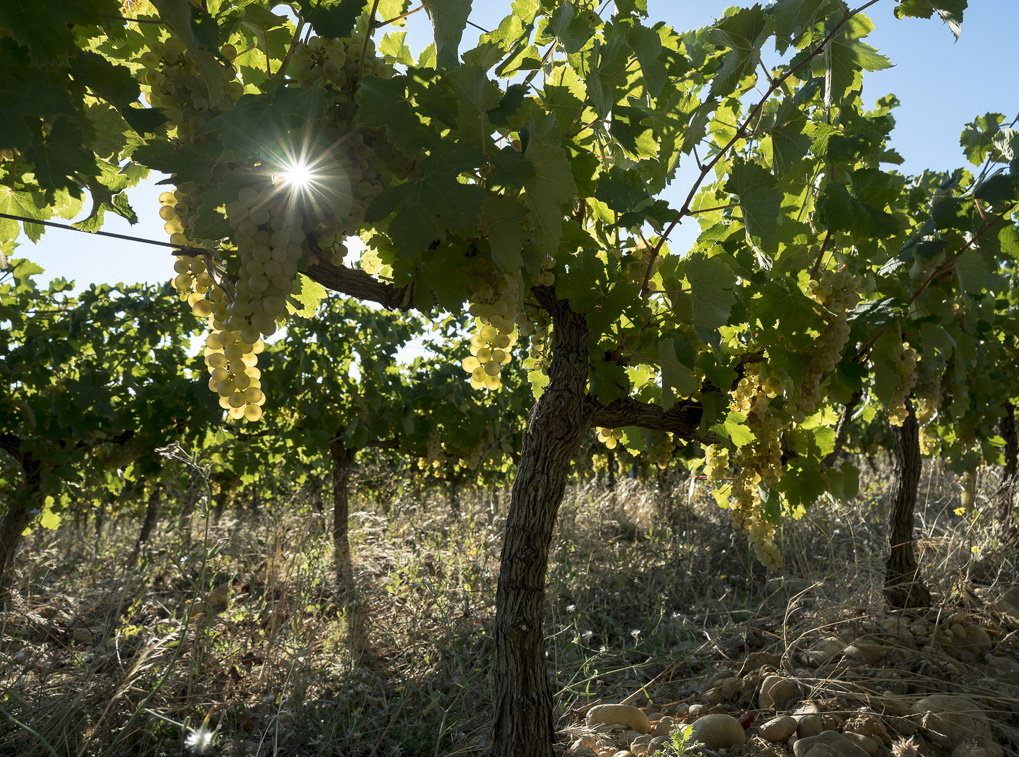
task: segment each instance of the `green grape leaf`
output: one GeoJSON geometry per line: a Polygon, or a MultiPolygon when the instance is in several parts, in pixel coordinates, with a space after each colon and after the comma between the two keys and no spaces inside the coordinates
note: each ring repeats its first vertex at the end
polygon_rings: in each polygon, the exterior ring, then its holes
{"type": "Polygon", "coordinates": [[[911,17],[929,19],[935,11],[949,27],[956,39],[960,36],[963,14],[968,4],[968,0],[901,0],[900,4],[895,8],[897,18],[906,18],[911,17]]]}
{"type": "Polygon", "coordinates": [[[832,0],[777,0],[770,9],[774,20],[776,41],[780,54],[784,54],[786,47],[789,42],[796,44],[804,31],[810,28],[829,11],[832,0]]]}
{"type": "MultiPolygon", "coordinates": [[[[663,48],[661,38],[655,30],[639,25],[634,25],[627,30],[626,39],[640,66],[644,77],[644,85],[650,95],[655,98],[659,96],[668,80],[669,73],[663,60],[663,48]]],[[[682,71],[672,71],[673,76],[681,75],[682,71]]]]}
{"type": "Polygon", "coordinates": [[[712,97],[724,97],[734,92],[743,78],[753,73],[759,61],[761,48],[771,31],[770,17],[759,4],[749,8],[740,9],[721,19],[709,33],[708,39],[719,48],[725,50],[722,66],[711,82],[710,93],[712,97]]]}
{"type": "Polygon", "coordinates": [[[736,274],[717,256],[710,258],[698,253],[690,256],[685,262],[684,272],[690,285],[690,291],[692,314],[692,323],[701,335],[715,332],[728,321],[732,307],[736,301],[736,274]]]}
{"type": "Polygon", "coordinates": [[[40,66],[44,66],[56,60],[73,56],[75,52],[75,36],[73,30],[74,25],[91,26],[102,26],[104,14],[120,16],[120,6],[116,0],[61,0],[60,5],[43,8],[36,0],[4,0],[0,5],[0,28],[10,30],[11,36],[29,49],[33,61],[40,66]]]}
{"type": "Polygon", "coordinates": [[[555,258],[561,237],[565,205],[575,200],[577,188],[566,151],[543,132],[555,132],[553,120],[542,122],[545,127],[531,130],[524,156],[534,169],[524,184],[526,192],[525,198],[535,227],[535,237],[541,252],[550,257],[555,258]]]}
{"type": "Polygon", "coordinates": [[[98,173],[94,155],[84,147],[84,138],[77,119],[61,116],[54,119],[45,141],[37,142],[28,147],[24,151],[26,158],[34,165],[37,182],[44,188],[48,204],[53,198],[55,190],[65,188],[72,192],[78,193],[82,185],[88,182],[89,177],[96,177],[98,173]]]}
{"type": "Polygon", "coordinates": [[[876,71],[886,69],[892,65],[888,58],[878,53],[876,49],[860,40],[868,35],[874,28],[873,23],[863,14],[857,14],[850,18],[842,27],[839,34],[829,44],[824,54],[815,57],[811,62],[811,68],[814,76],[822,79],[826,78],[826,70],[830,71],[831,97],[833,101],[838,102],[853,85],[861,71],[876,71]]]}
{"type": "Polygon", "coordinates": [[[1000,229],[998,233],[998,241],[1003,252],[1019,260],[1019,229],[1015,226],[1009,225],[1000,229]]]}
{"type": "MultiPolygon", "coordinates": [[[[38,220],[45,220],[51,216],[45,209],[46,204],[40,194],[14,190],[6,186],[0,185],[0,212],[10,215],[15,215],[38,220]]],[[[0,218],[0,242],[17,239],[20,233],[18,221],[0,218]]],[[[35,225],[25,223],[26,235],[32,236],[28,228],[35,225]]],[[[41,269],[35,273],[42,273],[41,269]]],[[[31,274],[25,273],[25,277],[31,274]]]]}
{"type": "Polygon", "coordinates": [[[857,237],[870,238],[884,238],[892,236],[898,231],[899,225],[894,216],[852,196],[841,183],[828,183],[817,202],[820,221],[832,232],[846,232],[857,237]]]}
{"type": "Polygon", "coordinates": [[[293,291],[287,299],[287,307],[288,311],[306,318],[313,317],[318,310],[320,302],[326,295],[326,290],[322,285],[299,272],[295,279],[293,291]]]}
{"type": "Polygon", "coordinates": [[[742,447],[754,441],[756,437],[752,430],[745,423],[746,415],[730,409],[724,421],[711,427],[711,431],[730,441],[738,448],[742,447]]]}
{"type": "Polygon", "coordinates": [[[453,68],[458,65],[458,48],[471,11],[472,0],[424,0],[423,4],[431,20],[435,42],[437,68],[453,68]]]}
{"type": "Polygon", "coordinates": [[[406,155],[413,156],[429,144],[430,138],[428,130],[423,126],[417,113],[416,108],[407,95],[407,77],[395,77],[387,79],[368,77],[360,84],[359,95],[359,106],[357,111],[356,122],[358,126],[370,128],[384,128],[391,142],[406,155]]]}
{"type": "Polygon", "coordinates": [[[471,170],[484,160],[483,153],[472,151],[464,143],[448,142],[438,138],[428,156],[422,160],[418,177],[404,183],[388,186],[369,206],[365,219],[369,224],[389,218],[387,231],[403,259],[414,259],[447,231],[465,236],[476,233],[485,193],[478,185],[461,183],[458,178],[461,173],[471,170]]]}
{"type": "Polygon", "coordinates": [[[776,175],[780,176],[804,157],[810,149],[811,139],[804,132],[807,122],[806,116],[790,98],[781,101],[776,111],[768,117],[767,130],[770,137],[771,162],[776,175]]]}
{"type": "Polygon", "coordinates": [[[955,259],[955,269],[959,279],[959,284],[962,291],[971,294],[979,294],[987,287],[987,269],[980,253],[973,249],[968,249],[955,259]]]}
{"type": "Polygon", "coordinates": [[[778,187],[776,178],[759,164],[746,162],[741,159],[733,164],[725,189],[737,196],[743,215],[743,220],[748,235],[759,240],[762,247],[769,247],[776,236],[778,219],[781,214],[782,192],[778,187]]]}
{"type": "Polygon", "coordinates": [[[972,165],[981,166],[994,146],[994,137],[999,133],[1000,125],[1004,120],[1004,116],[999,113],[990,112],[978,117],[972,122],[967,124],[960,136],[960,144],[967,158],[972,165]]]}
{"type": "Polygon", "coordinates": [[[538,400],[550,381],[549,376],[541,371],[528,371],[528,380],[532,387],[532,392],[535,400],[538,400]]]}
{"type": "Polygon", "coordinates": [[[598,180],[595,197],[603,202],[611,209],[620,213],[634,212],[638,213],[653,202],[654,198],[648,188],[646,183],[636,171],[626,169],[619,165],[612,165],[607,172],[601,175],[598,180]]]}
{"type": "Polygon", "coordinates": [[[441,244],[421,257],[420,265],[416,267],[414,277],[415,293],[426,291],[437,305],[454,313],[464,302],[465,291],[453,283],[461,280],[462,272],[466,262],[461,248],[455,245],[441,244]]]}
{"type": "Polygon", "coordinates": [[[621,145],[628,155],[638,160],[655,157],[658,152],[659,144],[650,121],[650,112],[644,108],[616,105],[612,111],[612,118],[610,126],[610,132],[614,139],[621,145]]]}
{"type": "Polygon", "coordinates": [[[657,347],[662,379],[662,405],[665,410],[670,409],[675,403],[676,396],[689,397],[697,391],[698,384],[691,367],[695,354],[693,348],[684,341],[670,338],[659,340],[657,347]]]}
{"type": "Polygon", "coordinates": [[[503,196],[485,195],[482,207],[482,230],[487,234],[492,250],[493,261],[498,269],[504,273],[509,273],[519,270],[521,263],[521,250],[523,246],[523,222],[527,215],[527,209],[518,201],[503,196]]]}
{"type": "Polygon", "coordinates": [[[547,30],[557,37],[565,52],[571,55],[581,50],[594,33],[590,20],[585,12],[576,13],[573,3],[567,2],[561,5],[552,13],[547,30]]]}
{"type": "Polygon", "coordinates": [[[349,36],[354,28],[355,21],[365,6],[364,0],[294,0],[302,17],[309,22],[319,36],[325,37],[340,38],[349,36]]]}

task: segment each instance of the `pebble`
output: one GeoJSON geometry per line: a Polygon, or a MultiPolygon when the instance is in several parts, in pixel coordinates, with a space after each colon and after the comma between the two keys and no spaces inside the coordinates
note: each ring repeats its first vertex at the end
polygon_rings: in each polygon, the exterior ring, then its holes
{"type": "Polygon", "coordinates": [[[601,724],[610,725],[621,725],[643,734],[649,733],[651,729],[650,720],[644,712],[637,708],[629,705],[611,704],[597,705],[589,710],[586,717],[586,724],[591,727],[601,724]]]}
{"type": "Polygon", "coordinates": [[[822,720],[818,715],[810,714],[799,717],[796,732],[798,737],[801,739],[812,737],[818,735],[823,731],[822,720]]]}
{"type": "Polygon", "coordinates": [[[981,707],[971,700],[962,696],[942,694],[934,694],[921,699],[913,705],[913,712],[923,716],[921,726],[928,731],[946,737],[952,742],[973,737],[990,737],[990,731],[985,714],[981,707]]]}
{"type": "Polygon", "coordinates": [[[793,746],[794,757],[870,757],[868,753],[843,735],[832,731],[827,731],[815,736],[798,739],[793,746]]]}
{"type": "Polygon", "coordinates": [[[788,701],[801,695],[798,683],[777,675],[770,675],[762,682],[759,694],[759,709],[778,709],[788,701]]]}
{"type": "Polygon", "coordinates": [[[770,742],[782,742],[787,740],[797,729],[798,724],[796,718],[788,715],[774,717],[767,721],[761,728],[759,735],[766,740],[770,742]]]}
{"type": "Polygon", "coordinates": [[[709,749],[715,750],[744,745],[746,738],[746,734],[740,722],[730,715],[718,713],[703,716],[693,723],[692,738],[702,743],[709,749]]]}
{"type": "Polygon", "coordinates": [[[876,754],[880,748],[878,743],[873,739],[867,736],[860,734],[850,732],[842,734],[844,738],[848,739],[872,756],[876,754]]]}

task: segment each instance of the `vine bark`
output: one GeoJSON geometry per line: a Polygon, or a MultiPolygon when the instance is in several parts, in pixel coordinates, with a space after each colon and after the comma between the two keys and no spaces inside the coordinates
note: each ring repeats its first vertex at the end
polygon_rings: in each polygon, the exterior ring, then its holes
{"type": "Polygon", "coordinates": [[[886,560],[885,595],[890,606],[895,608],[930,607],[931,597],[920,576],[913,542],[914,516],[922,467],[922,461],[919,440],[919,427],[912,403],[907,398],[908,415],[901,427],[891,426],[895,467],[893,499],[889,527],[889,553],[886,560]]]}
{"type": "Polygon", "coordinates": [[[585,318],[571,310],[567,303],[549,298],[547,289],[544,304],[552,315],[555,340],[548,385],[533,409],[524,435],[518,472],[514,482],[503,547],[496,602],[495,718],[492,732],[494,757],[552,757],[555,738],[553,715],[553,693],[547,670],[544,635],[545,585],[552,536],[572,460],[591,424],[592,408],[586,401],[588,370],[588,330],[585,318]]]}

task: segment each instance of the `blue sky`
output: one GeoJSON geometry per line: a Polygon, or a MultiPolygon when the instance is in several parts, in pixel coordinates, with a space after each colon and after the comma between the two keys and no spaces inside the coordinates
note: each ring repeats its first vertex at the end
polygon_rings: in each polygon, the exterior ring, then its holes
{"type": "MultiPolygon", "coordinates": [[[[1019,64],[1013,49],[1019,11],[1017,0],[975,0],[967,11],[959,41],[940,20],[895,19],[893,0],[883,0],[867,11],[877,27],[866,41],[892,60],[893,68],[865,75],[864,98],[869,105],[884,94],[895,93],[903,104],[895,113],[897,124],[892,143],[905,160],[902,171],[915,174],[926,168],[947,171],[965,164],[957,139],[964,123],[988,111],[1002,112],[1009,121],[1019,113],[1019,95],[1014,85],[1014,72],[1019,64]]],[[[171,253],[152,246],[58,230],[49,229],[36,246],[23,238],[16,255],[30,258],[46,269],[47,277],[62,276],[78,283],[159,282],[173,277],[171,253]]],[[[680,30],[707,26],[734,2],[710,0],[649,0],[650,19],[662,20],[680,30]]],[[[128,195],[141,221],[134,227],[110,213],[104,230],[163,241],[167,240],[158,215],[158,195],[164,188],[155,186],[156,179],[146,181],[128,195]]],[[[484,28],[493,28],[509,7],[509,0],[475,0],[472,20],[484,28]]],[[[431,40],[424,12],[413,15],[409,44],[416,53],[431,40]]],[[[681,249],[694,233],[690,223],[673,242],[673,250],[681,249]]],[[[476,32],[465,35],[465,44],[471,41],[476,32]]],[[[679,174],[678,187],[683,187],[683,173],[679,174]]]]}

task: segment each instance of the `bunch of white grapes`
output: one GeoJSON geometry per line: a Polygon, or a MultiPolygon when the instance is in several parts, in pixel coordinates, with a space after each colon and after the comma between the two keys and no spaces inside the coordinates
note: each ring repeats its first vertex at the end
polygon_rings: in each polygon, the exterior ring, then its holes
{"type": "Polygon", "coordinates": [[[825,374],[830,373],[838,363],[850,332],[847,315],[860,301],[860,279],[846,270],[837,271],[825,270],[818,279],[808,281],[808,296],[828,311],[825,324],[815,338],[800,394],[786,405],[794,423],[802,423],[809,414],[813,413],[821,401],[820,386],[825,374]]]}
{"type": "Polygon", "coordinates": [[[962,490],[961,499],[962,509],[964,513],[968,514],[973,512],[975,505],[977,489],[977,474],[975,470],[969,470],[964,473],[962,479],[962,490]]]}
{"type": "Polygon", "coordinates": [[[623,269],[627,278],[634,283],[642,285],[646,277],[650,280],[662,265],[664,261],[662,255],[656,255],[652,261],[651,256],[654,250],[640,242],[624,259],[623,269]],[[650,265],[651,271],[649,277],[648,270],[650,265]]]}
{"type": "Polygon", "coordinates": [[[623,429],[619,428],[609,428],[597,427],[596,430],[598,441],[606,446],[607,449],[614,450],[621,442],[623,435],[623,429]]]}
{"type": "Polygon", "coordinates": [[[673,458],[674,444],[673,438],[671,433],[663,431],[656,431],[647,452],[648,459],[660,469],[666,469],[673,458]]]}
{"type": "Polygon", "coordinates": [[[436,470],[440,470],[444,468],[448,459],[442,444],[439,432],[437,428],[434,427],[430,429],[426,442],[426,463],[436,470]]]}
{"type": "MultiPolygon", "coordinates": [[[[243,86],[237,78],[237,71],[230,62],[218,68],[220,94],[216,102],[210,101],[210,89],[201,70],[197,67],[191,54],[179,39],[172,37],[163,42],[153,44],[150,50],[142,54],[139,60],[142,67],[139,77],[140,82],[150,88],[145,97],[153,107],[162,107],[171,127],[176,128],[178,140],[201,145],[207,137],[200,130],[216,115],[230,109],[243,94],[243,86]]],[[[228,44],[220,48],[223,58],[231,62],[237,55],[236,49],[228,44]]]]}
{"type": "Polygon", "coordinates": [[[889,421],[892,425],[901,427],[908,417],[907,400],[916,382],[916,368],[920,357],[916,351],[910,347],[908,341],[895,346],[893,354],[894,366],[898,379],[895,391],[886,409],[889,421]]]}
{"type": "Polygon", "coordinates": [[[462,364],[463,369],[471,375],[470,382],[473,389],[497,390],[501,385],[501,369],[512,360],[511,351],[517,340],[515,319],[520,310],[521,295],[519,274],[505,275],[497,272],[491,264],[479,259],[470,283],[472,293],[469,313],[476,318],[476,330],[471,339],[471,357],[466,358],[462,364]]]}
{"type": "Polygon", "coordinates": [[[524,363],[527,368],[547,375],[551,362],[549,347],[549,339],[551,323],[547,312],[525,302],[524,308],[516,317],[519,334],[530,337],[529,344],[528,356],[524,363]]]}
{"type": "Polygon", "coordinates": [[[706,467],[705,465],[705,475],[708,482],[713,482],[725,480],[731,477],[730,462],[730,454],[728,448],[720,444],[707,445],[705,452],[706,467]]]}
{"type": "MultiPolygon", "coordinates": [[[[747,532],[759,560],[768,567],[774,567],[781,559],[774,545],[774,527],[762,518],[760,488],[762,484],[776,484],[783,475],[782,462],[781,424],[770,402],[775,395],[775,380],[763,362],[746,364],[744,374],[734,390],[730,406],[746,416],[746,424],[754,434],[754,440],[737,449],[733,460],[735,471],[732,478],[729,506],[731,519],[736,528],[747,532]]],[[[720,467],[709,465],[709,480],[720,467]]]]}

